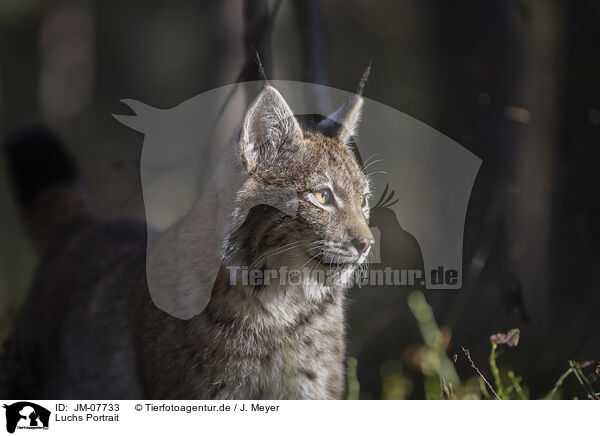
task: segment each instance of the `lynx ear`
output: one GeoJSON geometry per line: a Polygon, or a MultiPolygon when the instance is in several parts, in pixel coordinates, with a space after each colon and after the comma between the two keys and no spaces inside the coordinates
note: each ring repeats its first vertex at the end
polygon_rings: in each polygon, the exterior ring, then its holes
{"type": "Polygon", "coordinates": [[[362,112],[363,101],[362,94],[370,73],[371,67],[371,63],[369,63],[360,81],[357,92],[347,102],[334,112],[320,122],[318,126],[319,130],[324,134],[331,137],[336,138],[347,144],[353,136],[357,135],[362,112]]]}
{"type": "Polygon", "coordinates": [[[251,172],[255,170],[258,165],[268,163],[274,159],[277,154],[283,151],[294,149],[302,138],[302,131],[289,106],[279,92],[271,86],[265,86],[264,88],[250,106],[245,115],[242,126],[240,142],[240,149],[242,161],[247,171],[251,172]]]}
{"type": "Polygon", "coordinates": [[[331,137],[336,138],[346,144],[349,142],[352,137],[357,135],[362,113],[363,100],[361,96],[356,95],[334,112],[320,122],[318,128],[324,135],[331,137]]]}

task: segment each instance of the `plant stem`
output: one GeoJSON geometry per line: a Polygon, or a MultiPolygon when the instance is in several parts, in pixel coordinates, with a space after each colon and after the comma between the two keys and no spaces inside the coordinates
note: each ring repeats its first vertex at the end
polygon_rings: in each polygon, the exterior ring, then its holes
{"type": "Polygon", "coordinates": [[[357,359],[353,357],[349,357],[347,361],[347,372],[346,370],[347,378],[347,400],[358,400],[360,392],[360,386],[357,375],[357,359]]]}
{"type": "Polygon", "coordinates": [[[553,399],[558,390],[562,385],[564,381],[573,370],[572,368],[569,368],[560,376],[556,382],[554,387],[546,397],[546,398],[553,399]]]}
{"type": "Polygon", "coordinates": [[[494,341],[491,345],[491,350],[489,359],[489,363],[492,374],[494,378],[495,383],[498,394],[499,397],[503,398],[504,394],[504,389],[499,370],[496,363],[495,356],[497,345],[494,341]]]}
{"type": "Polygon", "coordinates": [[[512,370],[508,372],[508,376],[514,388],[514,389],[522,400],[527,400],[525,393],[520,385],[519,379],[515,376],[514,372],[512,370]]]}

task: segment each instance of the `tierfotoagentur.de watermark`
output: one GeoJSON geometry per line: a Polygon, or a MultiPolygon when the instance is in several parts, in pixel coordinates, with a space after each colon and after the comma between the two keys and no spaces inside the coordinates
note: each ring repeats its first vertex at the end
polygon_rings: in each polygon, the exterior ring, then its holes
{"type": "MultiPolygon", "coordinates": [[[[316,286],[341,286],[350,288],[354,286],[425,286],[425,278],[422,270],[416,269],[395,269],[390,267],[363,269],[346,273],[342,270],[325,268],[319,269],[306,267],[299,269],[284,267],[276,269],[251,268],[247,266],[226,266],[229,273],[229,285],[253,286],[258,287],[274,285],[287,286],[309,285],[316,286]]],[[[457,274],[455,270],[443,271],[443,267],[432,271],[432,280],[444,280],[452,283],[452,280],[456,280],[457,274]]]]}

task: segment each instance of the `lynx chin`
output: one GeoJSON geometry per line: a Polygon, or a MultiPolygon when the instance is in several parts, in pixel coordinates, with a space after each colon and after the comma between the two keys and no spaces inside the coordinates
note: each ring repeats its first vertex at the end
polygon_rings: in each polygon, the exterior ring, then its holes
{"type": "Polygon", "coordinates": [[[14,190],[28,230],[43,259],[14,330],[6,344],[1,366],[0,393],[8,397],[99,398],[248,399],[340,399],[344,390],[345,334],[345,283],[366,262],[374,241],[369,225],[369,182],[352,142],[361,117],[363,79],[359,93],[328,118],[295,117],[282,95],[270,85],[265,85],[247,109],[230,151],[244,176],[243,182],[236,186],[228,220],[232,224],[223,241],[222,262],[204,311],[184,321],[157,309],[148,291],[147,266],[159,263],[157,279],[167,293],[180,286],[193,299],[197,275],[203,264],[203,241],[193,235],[212,224],[205,216],[215,199],[202,194],[189,213],[160,237],[156,252],[169,253],[169,261],[157,261],[156,253],[146,253],[146,225],[131,221],[104,222],[92,215],[79,187],[75,167],[57,138],[43,128],[30,129],[14,137],[6,148],[14,190]],[[333,286],[307,280],[282,285],[276,280],[264,285],[230,282],[231,267],[257,270],[303,269],[338,274],[333,286]],[[187,265],[177,277],[162,281],[161,270],[187,265]],[[262,199],[278,198],[284,209],[262,199]],[[53,168],[41,168],[44,161],[53,168]]]}

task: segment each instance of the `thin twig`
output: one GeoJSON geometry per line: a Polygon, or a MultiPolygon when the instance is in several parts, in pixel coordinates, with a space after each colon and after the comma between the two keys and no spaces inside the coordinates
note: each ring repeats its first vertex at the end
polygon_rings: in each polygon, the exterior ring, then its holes
{"type": "Polygon", "coordinates": [[[476,371],[481,378],[486,384],[487,386],[494,395],[496,399],[501,400],[501,399],[493,388],[492,386],[483,375],[471,358],[469,350],[467,349],[463,346],[461,346],[462,349],[465,354],[471,365],[476,371]]]}
{"type": "Polygon", "coordinates": [[[600,400],[600,396],[596,395],[591,385],[585,376],[582,372],[578,364],[570,359],[569,364],[577,378],[579,382],[586,392],[588,398],[600,400]]]}

